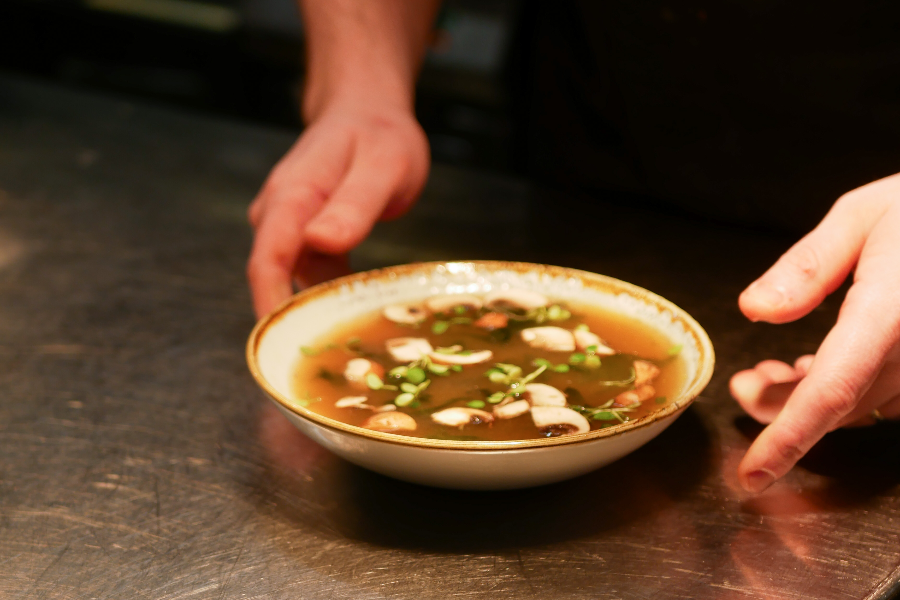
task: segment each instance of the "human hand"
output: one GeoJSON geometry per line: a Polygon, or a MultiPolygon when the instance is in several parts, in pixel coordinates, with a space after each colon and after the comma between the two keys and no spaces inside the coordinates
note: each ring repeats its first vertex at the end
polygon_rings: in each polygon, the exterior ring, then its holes
{"type": "Polygon", "coordinates": [[[412,204],[426,182],[429,164],[429,151],[426,137],[411,111],[404,108],[383,107],[372,101],[332,105],[316,118],[272,171],[249,209],[249,220],[255,232],[247,273],[257,317],[265,315],[293,292],[293,281],[305,287],[347,272],[345,254],[363,240],[378,219],[389,219],[402,215],[412,204]]]}
{"type": "Polygon", "coordinates": [[[819,225],[795,245],[741,295],[738,305],[750,320],[782,324],[805,316],[841,285],[855,267],[854,280],[845,297],[836,323],[813,356],[801,357],[793,366],[777,361],[763,361],[753,369],[739,372],[731,378],[731,393],[750,415],[768,425],[752,445],[737,468],[741,485],[750,492],[760,492],[786,473],[825,433],[843,425],[871,423],[873,411],[888,419],[900,416],[900,234],[900,175],[894,175],[854,190],[840,198],[819,225]]]}

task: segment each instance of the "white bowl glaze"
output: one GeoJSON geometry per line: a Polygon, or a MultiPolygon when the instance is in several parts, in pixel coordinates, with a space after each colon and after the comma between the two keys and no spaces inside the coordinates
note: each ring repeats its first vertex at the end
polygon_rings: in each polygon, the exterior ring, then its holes
{"type": "Polygon", "coordinates": [[[616,279],[572,269],[524,263],[473,261],[406,265],[356,274],[315,286],[293,296],[256,325],[247,343],[247,362],[256,381],[294,425],[313,440],[352,463],[395,478],[431,486],[466,489],[510,489],[552,483],[590,472],[630,453],[659,434],[679,416],[708,383],[714,368],[714,352],[706,332],[686,312],[656,294],[616,279]],[[430,295],[453,293],[483,294],[492,290],[511,288],[536,290],[558,300],[594,305],[640,319],[668,337],[672,345],[679,345],[688,372],[681,389],[666,406],[640,419],[586,433],[549,438],[496,442],[435,440],[378,432],[346,424],[315,413],[301,405],[291,389],[291,377],[303,345],[310,345],[341,323],[381,308],[385,304],[420,300],[430,295]]]}

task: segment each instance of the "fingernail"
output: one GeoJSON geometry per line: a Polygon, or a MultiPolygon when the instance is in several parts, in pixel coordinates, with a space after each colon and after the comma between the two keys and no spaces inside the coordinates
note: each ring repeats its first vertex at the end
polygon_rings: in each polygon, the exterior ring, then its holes
{"type": "Polygon", "coordinates": [[[783,286],[776,286],[766,281],[758,280],[751,285],[746,291],[756,303],[765,305],[769,308],[778,308],[785,302],[786,298],[785,290],[783,286]]]}
{"type": "Polygon", "coordinates": [[[776,478],[774,473],[765,469],[761,469],[750,473],[745,477],[744,487],[748,492],[755,493],[760,493],[772,485],[776,478]]]}

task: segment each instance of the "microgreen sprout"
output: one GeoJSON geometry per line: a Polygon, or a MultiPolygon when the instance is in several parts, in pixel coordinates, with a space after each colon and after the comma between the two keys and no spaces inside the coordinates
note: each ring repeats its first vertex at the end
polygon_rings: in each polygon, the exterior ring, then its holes
{"type": "Polygon", "coordinates": [[[321,347],[322,348],[317,348],[309,346],[301,346],[300,349],[301,353],[305,356],[311,357],[316,356],[330,350],[337,348],[336,344],[331,343],[321,347]]]}
{"type": "Polygon", "coordinates": [[[594,420],[609,421],[616,420],[623,423],[629,420],[628,416],[624,413],[632,412],[634,408],[629,406],[623,407],[614,407],[613,404],[616,400],[612,399],[599,407],[590,407],[574,405],[569,407],[579,412],[587,418],[594,420]]]}
{"type": "Polygon", "coordinates": [[[586,347],[584,353],[578,352],[571,354],[568,361],[572,365],[582,365],[585,367],[592,369],[598,368],[601,364],[600,358],[596,354],[598,349],[597,345],[591,345],[586,347]]]}
{"type": "Polygon", "coordinates": [[[538,358],[532,361],[532,366],[546,366],[548,369],[558,373],[565,373],[569,372],[570,368],[569,364],[562,363],[557,365],[553,365],[549,360],[542,358],[538,358]]]}
{"type": "Polygon", "coordinates": [[[667,352],[668,356],[675,356],[679,354],[682,350],[683,346],[679,344],[678,345],[674,345],[669,348],[667,352]]]}
{"type": "Polygon", "coordinates": [[[439,335],[445,333],[451,325],[468,324],[472,323],[472,319],[468,317],[454,317],[447,320],[435,320],[432,325],[432,333],[439,335]]]}
{"type": "Polygon", "coordinates": [[[385,384],[379,376],[374,373],[369,372],[366,376],[365,380],[368,387],[373,390],[379,390],[383,389],[388,390],[398,390],[397,386],[385,384]]]}
{"type": "Polygon", "coordinates": [[[467,401],[466,405],[471,408],[480,409],[485,407],[485,402],[480,400],[472,400],[468,402],[467,401]]]}
{"type": "Polygon", "coordinates": [[[300,406],[305,407],[309,406],[311,403],[321,401],[321,397],[312,397],[308,390],[304,396],[305,397],[295,400],[296,404],[300,406]]]}
{"type": "MultiPolygon", "coordinates": [[[[510,383],[506,384],[510,387],[504,392],[495,392],[488,397],[488,402],[492,404],[496,404],[500,402],[508,396],[514,396],[522,393],[522,388],[535,379],[547,369],[547,365],[542,365],[534,371],[523,377],[519,378],[513,378],[510,383]]],[[[501,367],[516,367],[521,375],[521,369],[513,365],[509,365],[502,363],[497,363],[497,367],[500,373],[504,372],[501,367]]]]}
{"type": "Polygon", "coordinates": [[[569,319],[571,316],[571,312],[556,304],[554,304],[547,308],[547,318],[552,321],[563,321],[569,319]]]}
{"type": "Polygon", "coordinates": [[[418,385],[419,384],[426,380],[427,377],[425,372],[422,368],[418,367],[412,367],[407,370],[405,377],[410,383],[418,385]]]}
{"type": "Polygon", "coordinates": [[[623,387],[632,385],[636,378],[636,373],[634,369],[635,368],[631,368],[630,375],[627,379],[623,380],[613,380],[601,381],[597,382],[598,385],[609,386],[619,386],[623,387]]]}
{"type": "Polygon", "coordinates": [[[521,378],[522,374],[522,369],[516,365],[503,363],[496,363],[494,367],[485,372],[485,374],[491,382],[510,386],[521,378]]]}
{"type": "Polygon", "coordinates": [[[430,384],[430,380],[424,380],[421,384],[417,385],[410,383],[403,383],[399,386],[402,393],[395,397],[393,402],[396,406],[401,407],[411,406],[417,401],[421,394],[430,384]]]}
{"type": "Polygon", "coordinates": [[[538,324],[548,321],[564,321],[572,317],[572,313],[557,303],[548,307],[542,306],[530,310],[524,313],[519,310],[510,307],[498,306],[494,306],[491,310],[505,314],[509,319],[519,321],[532,321],[538,324]]]}

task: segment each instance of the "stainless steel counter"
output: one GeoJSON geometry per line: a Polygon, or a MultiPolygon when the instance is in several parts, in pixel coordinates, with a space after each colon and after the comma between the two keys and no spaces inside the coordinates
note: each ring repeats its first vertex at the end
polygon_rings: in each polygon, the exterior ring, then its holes
{"type": "Polygon", "coordinates": [[[789,238],[638,208],[618,208],[600,199],[573,200],[494,176],[436,165],[423,200],[407,218],[380,226],[353,258],[357,269],[413,260],[470,257],[545,261],[597,271],[649,287],[687,309],[708,329],[718,353],[717,373],[705,393],[683,417],[652,443],[610,467],[570,482],[517,492],[469,493],[423,488],[378,476],[341,461],[301,436],[265,402],[243,365],[243,344],[253,323],[243,272],[250,239],[243,212],[266,172],[293,140],[290,134],[0,77],[0,597],[30,599],[227,599],[664,598],[888,598],[900,589],[900,427],[891,424],[831,434],[782,482],[757,499],[738,492],[733,469],[758,429],[727,396],[728,375],[766,357],[789,358],[813,350],[836,316],[838,298],[796,324],[778,327],[745,323],[734,302],[741,288],[789,245],[789,238]]]}

